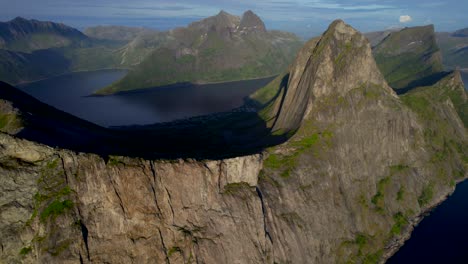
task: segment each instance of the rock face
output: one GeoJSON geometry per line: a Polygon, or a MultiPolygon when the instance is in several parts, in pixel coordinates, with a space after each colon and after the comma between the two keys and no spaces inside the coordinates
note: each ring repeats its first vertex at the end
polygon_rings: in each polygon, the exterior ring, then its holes
{"type": "Polygon", "coordinates": [[[452,72],[433,86],[418,88],[398,98],[386,84],[372,59],[369,43],[362,35],[341,21],[335,21],[321,38],[310,41],[286,74],[268,88],[264,117],[279,121],[270,123],[277,133],[287,133],[291,139],[260,154],[221,160],[149,160],[112,156],[106,160],[96,155],[55,149],[0,133],[0,261],[8,263],[330,263],[376,263],[382,261],[399,247],[421,215],[453,191],[454,183],[468,177],[466,165],[467,145],[466,128],[460,118],[467,103],[466,95],[460,96],[460,76],[452,72]]]}
{"type": "Polygon", "coordinates": [[[249,10],[244,13],[240,22],[239,28],[242,30],[255,31],[266,32],[266,27],[263,21],[254,13],[250,10],[249,10]]]}
{"type": "Polygon", "coordinates": [[[262,161],[260,156],[241,157],[230,160],[202,162],[177,160],[169,162],[119,158],[115,157],[106,163],[97,156],[58,151],[29,142],[14,139],[1,134],[2,158],[2,172],[0,225],[2,250],[0,259],[8,263],[19,261],[30,263],[102,262],[123,263],[182,263],[200,261],[207,263],[220,263],[235,260],[241,263],[266,261],[265,252],[271,243],[265,233],[261,201],[255,188],[262,161]],[[7,166],[16,166],[17,170],[9,170],[7,166]]]}

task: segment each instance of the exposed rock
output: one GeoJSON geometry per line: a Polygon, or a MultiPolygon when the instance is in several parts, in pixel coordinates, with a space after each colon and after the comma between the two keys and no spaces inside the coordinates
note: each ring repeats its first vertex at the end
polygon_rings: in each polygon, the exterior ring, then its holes
{"type": "Polygon", "coordinates": [[[307,57],[298,59],[287,74],[288,85],[281,85],[274,91],[266,113],[281,117],[278,128],[292,137],[287,142],[268,150],[264,156],[254,155],[223,160],[150,160],[112,156],[107,161],[96,155],[54,149],[0,133],[0,261],[8,263],[261,263],[305,263],[382,262],[402,243],[422,214],[444,199],[454,188],[454,183],[468,177],[466,164],[467,148],[466,129],[456,111],[466,105],[466,100],[456,101],[451,91],[460,92],[458,73],[450,74],[433,86],[418,88],[398,98],[385,82],[372,59],[369,42],[361,34],[340,21],[335,21],[320,40],[313,40],[299,53],[307,57]],[[276,114],[273,107],[284,97],[276,114]]]}
{"type": "Polygon", "coordinates": [[[239,26],[240,30],[255,31],[266,32],[266,27],[264,23],[255,13],[250,10],[247,10],[243,15],[239,26]]]}

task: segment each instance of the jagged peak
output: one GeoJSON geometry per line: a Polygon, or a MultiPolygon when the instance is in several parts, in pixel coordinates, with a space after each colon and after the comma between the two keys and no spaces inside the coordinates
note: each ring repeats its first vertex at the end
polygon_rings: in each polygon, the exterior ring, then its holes
{"type": "Polygon", "coordinates": [[[219,16],[233,16],[233,15],[223,10],[219,10],[221,11],[216,15],[219,16]]]}
{"type": "Polygon", "coordinates": [[[226,28],[232,28],[238,26],[241,19],[237,16],[230,14],[223,10],[221,10],[217,15],[209,17],[199,21],[194,22],[189,25],[189,28],[197,28],[206,31],[213,29],[213,28],[218,31],[218,30],[222,30],[226,28]]]}
{"type": "Polygon", "coordinates": [[[249,10],[243,13],[240,24],[240,29],[252,29],[260,31],[266,31],[266,27],[264,23],[259,16],[252,11],[253,10],[249,10]]]}
{"type": "MultiPolygon", "coordinates": [[[[435,84],[445,86],[452,88],[450,89],[457,89],[464,90],[465,88],[463,80],[461,74],[460,70],[457,69],[449,73],[435,84]]],[[[466,98],[466,94],[465,92],[465,96],[466,98]]]]}
{"type": "Polygon", "coordinates": [[[303,120],[307,119],[317,102],[330,96],[344,96],[353,89],[360,88],[365,89],[375,87],[383,94],[396,97],[396,95],[386,82],[379,70],[373,57],[370,44],[365,36],[342,20],[335,20],[327,29],[320,39],[308,42],[306,46],[300,53],[308,58],[298,57],[290,69],[288,83],[284,96],[275,102],[276,106],[272,108],[276,119],[272,129],[276,131],[292,131],[299,128],[303,120]]]}

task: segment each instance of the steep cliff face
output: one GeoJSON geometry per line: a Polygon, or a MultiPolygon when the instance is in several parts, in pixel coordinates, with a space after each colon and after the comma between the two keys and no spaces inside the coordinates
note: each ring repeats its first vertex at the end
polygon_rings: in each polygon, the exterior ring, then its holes
{"type": "Polygon", "coordinates": [[[0,226],[2,235],[1,244],[1,260],[7,263],[75,263],[79,261],[102,263],[183,263],[191,262],[220,263],[235,261],[242,263],[267,261],[265,252],[271,243],[266,237],[262,209],[262,202],[255,189],[258,174],[263,165],[261,155],[256,155],[225,160],[200,162],[188,160],[164,161],[151,161],[113,157],[107,163],[96,155],[77,154],[66,151],[58,151],[47,147],[0,135],[2,172],[0,226]]]}
{"type": "Polygon", "coordinates": [[[448,75],[433,86],[419,88],[399,97],[388,87],[372,58],[369,43],[362,35],[341,21],[335,21],[321,38],[309,42],[287,73],[256,95],[266,107],[262,113],[276,133],[286,133],[291,137],[287,143],[268,149],[266,153],[222,160],[149,160],[112,156],[105,160],[98,156],[51,148],[0,133],[0,233],[0,261],[11,263],[315,263],[376,263],[383,260],[401,245],[422,213],[443,200],[454,188],[454,183],[467,177],[467,145],[466,128],[460,118],[467,103],[466,96],[452,96],[462,92],[458,72],[448,75]]]}
{"type": "Polygon", "coordinates": [[[308,116],[315,102],[323,98],[331,96],[343,96],[351,90],[360,87],[373,85],[380,86],[389,93],[392,93],[378,69],[373,58],[369,43],[364,36],[342,21],[338,20],[332,23],[320,39],[309,42],[300,53],[298,58],[291,68],[286,93],[274,103],[274,114],[277,113],[273,127],[273,131],[282,131],[286,132],[298,129],[303,119],[308,116]]]}
{"type": "Polygon", "coordinates": [[[385,82],[370,54],[370,47],[360,34],[342,22],[334,22],[320,40],[311,40],[303,50],[289,72],[279,78],[274,85],[269,85],[252,97],[269,103],[263,111],[263,116],[278,134],[298,130],[286,144],[270,149],[259,182],[266,208],[268,228],[273,240],[274,259],[278,262],[306,263],[312,261],[317,263],[376,262],[391,253],[406,236],[420,214],[441,200],[452,190],[455,182],[466,177],[466,129],[459,117],[464,119],[463,108],[467,106],[466,95],[458,73],[452,73],[432,86],[418,89],[398,98],[385,82]],[[345,44],[347,39],[354,39],[349,42],[347,52],[350,56],[343,56],[341,50],[331,48],[345,44]],[[344,66],[341,72],[337,58],[344,58],[344,66]],[[321,56],[316,52],[328,49],[328,56],[321,56]],[[323,39],[328,40],[329,45],[319,48],[323,39]],[[280,78],[289,80],[279,85],[280,78]],[[321,66],[314,69],[313,64],[321,66]]]}

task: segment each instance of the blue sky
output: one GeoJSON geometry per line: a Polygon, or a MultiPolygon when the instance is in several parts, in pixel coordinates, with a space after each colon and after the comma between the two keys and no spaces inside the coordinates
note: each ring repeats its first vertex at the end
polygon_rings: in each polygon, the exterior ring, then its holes
{"type": "Polygon", "coordinates": [[[451,31],[462,28],[468,27],[468,1],[452,0],[443,1],[435,0],[420,1],[386,0],[270,0],[238,0],[234,1],[222,0],[171,0],[68,0],[0,0],[0,20],[8,20],[17,16],[62,22],[81,29],[88,26],[103,24],[112,24],[149,27],[163,29],[167,29],[177,26],[183,26],[193,21],[216,14],[222,9],[233,14],[240,15],[246,10],[250,9],[257,13],[266,23],[268,28],[292,31],[306,38],[320,34],[334,19],[340,18],[360,30],[366,32],[389,28],[430,24],[436,24],[436,31],[451,31]]]}

